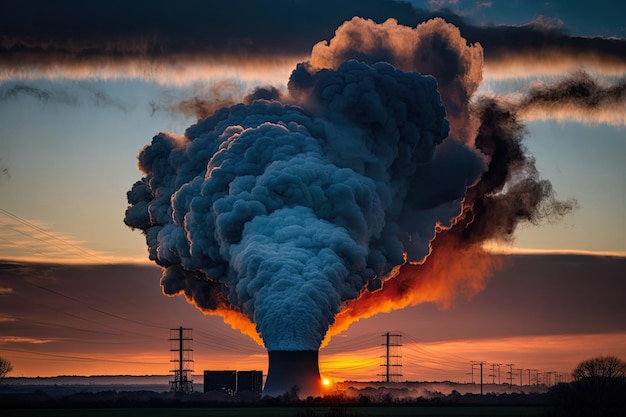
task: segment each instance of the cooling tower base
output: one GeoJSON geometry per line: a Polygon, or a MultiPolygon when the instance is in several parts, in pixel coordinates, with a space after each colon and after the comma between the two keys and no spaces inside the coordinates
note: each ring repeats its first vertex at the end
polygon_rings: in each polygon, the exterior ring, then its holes
{"type": "Polygon", "coordinates": [[[276,397],[292,391],[296,386],[298,397],[302,399],[310,396],[317,397],[322,395],[321,382],[318,363],[318,351],[269,351],[269,364],[267,377],[263,392],[264,396],[276,397]]]}

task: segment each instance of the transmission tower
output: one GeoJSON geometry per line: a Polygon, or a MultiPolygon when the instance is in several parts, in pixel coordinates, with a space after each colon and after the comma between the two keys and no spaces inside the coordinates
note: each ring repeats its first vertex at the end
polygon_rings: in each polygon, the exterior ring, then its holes
{"type": "Polygon", "coordinates": [[[474,370],[475,366],[479,366],[480,362],[481,361],[471,361],[471,383],[474,384],[474,370]]]}
{"type": "Polygon", "coordinates": [[[509,367],[509,371],[507,372],[509,379],[509,385],[512,386],[513,384],[513,368],[511,368],[515,365],[512,363],[510,363],[505,365],[509,367]]]}
{"type": "Polygon", "coordinates": [[[497,363],[499,364],[494,364],[497,366],[498,370],[498,384],[501,384],[501,374],[500,370],[501,364],[497,363]]]}
{"type": "Polygon", "coordinates": [[[391,334],[388,332],[382,335],[384,339],[384,343],[381,345],[385,346],[385,355],[381,357],[385,361],[381,366],[385,372],[378,375],[385,377],[385,382],[398,382],[398,377],[402,376],[401,370],[402,364],[402,360],[401,352],[402,340],[401,342],[402,335],[398,334],[391,334]]]}
{"type": "Polygon", "coordinates": [[[171,357],[170,361],[172,369],[170,371],[174,373],[174,380],[170,382],[170,391],[180,393],[189,393],[193,392],[193,382],[190,378],[193,371],[192,329],[180,327],[170,329],[170,347],[171,357]]]}
{"type": "Polygon", "coordinates": [[[498,384],[500,384],[500,365],[502,364],[496,363],[491,363],[491,374],[488,375],[492,378],[492,384],[495,384],[496,373],[495,370],[497,367],[498,371],[498,375],[497,373],[498,379],[498,384]]]}
{"type": "MultiPolygon", "coordinates": [[[[538,369],[530,369],[529,372],[530,373],[531,371],[535,372],[535,384],[538,388],[539,384],[539,373],[538,369]]],[[[529,378],[529,385],[530,383],[530,376],[529,378]]]]}

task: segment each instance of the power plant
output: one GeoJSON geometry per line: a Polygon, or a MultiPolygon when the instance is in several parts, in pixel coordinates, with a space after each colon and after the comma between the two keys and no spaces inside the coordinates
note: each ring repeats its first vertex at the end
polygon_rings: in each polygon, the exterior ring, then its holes
{"type": "Polygon", "coordinates": [[[301,398],[322,396],[322,386],[318,363],[318,351],[270,351],[268,373],[263,387],[263,371],[209,370],[204,370],[204,392],[220,391],[232,396],[242,392],[253,392],[264,396],[277,397],[286,393],[295,392],[301,398]]]}
{"type": "MultiPolygon", "coordinates": [[[[474,108],[468,107],[469,99],[477,89],[483,63],[481,45],[469,45],[455,26],[436,18],[414,29],[391,23],[381,25],[357,19],[337,30],[338,43],[316,44],[311,57],[317,64],[297,63],[284,92],[260,88],[246,96],[242,103],[220,109],[189,127],[182,136],[161,131],[138,154],[138,165],[143,174],[127,193],[126,226],[143,231],[151,260],[161,267],[160,287],[166,296],[184,295],[187,301],[206,314],[219,314],[233,327],[247,334],[268,350],[268,373],[263,394],[272,397],[296,390],[299,396],[318,396],[322,393],[317,354],[323,341],[361,318],[422,302],[447,300],[459,288],[479,288],[495,263],[482,246],[483,242],[511,238],[518,222],[540,220],[543,213],[565,214],[573,204],[555,200],[549,183],[538,179],[534,159],[526,155],[520,143],[523,127],[514,112],[492,100],[483,100],[474,108]],[[349,38],[362,31],[378,37],[382,50],[351,50],[361,44],[349,38]],[[460,72],[449,81],[449,59],[460,72]],[[444,47],[445,59],[430,59],[444,47]],[[392,62],[379,62],[383,50],[392,62]],[[454,258],[455,269],[445,267],[454,258]],[[395,48],[413,43],[414,48],[395,48]]],[[[386,333],[383,375],[388,383],[401,376],[399,336],[386,333]]],[[[181,327],[173,390],[189,390],[186,349],[181,327]]]]}

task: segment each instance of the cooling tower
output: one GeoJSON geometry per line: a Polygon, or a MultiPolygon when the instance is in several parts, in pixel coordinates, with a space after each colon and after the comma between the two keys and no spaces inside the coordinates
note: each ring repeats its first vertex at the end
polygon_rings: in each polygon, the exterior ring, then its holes
{"type": "Polygon", "coordinates": [[[308,351],[269,351],[269,364],[267,377],[263,392],[263,396],[269,396],[276,397],[290,391],[294,387],[298,387],[298,394],[299,398],[314,397],[321,396],[321,381],[318,363],[318,351],[306,350],[308,351]]]}

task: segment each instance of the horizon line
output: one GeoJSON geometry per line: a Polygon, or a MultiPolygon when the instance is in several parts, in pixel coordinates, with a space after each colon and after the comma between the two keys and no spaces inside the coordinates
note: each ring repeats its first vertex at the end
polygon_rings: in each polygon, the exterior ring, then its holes
{"type": "MultiPolygon", "coordinates": [[[[4,257],[0,256],[0,265],[14,264],[17,266],[26,264],[33,265],[77,266],[150,266],[161,267],[147,258],[122,257],[109,256],[109,261],[85,261],[85,259],[73,259],[69,258],[60,260],[43,260],[36,257],[4,257]]],[[[571,255],[620,258],[626,258],[626,251],[600,251],[581,249],[550,249],[534,248],[514,247],[488,244],[483,246],[486,252],[493,255],[503,255],[507,256],[522,255],[534,255],[538,256],[551,255],[571,255]]]]}

